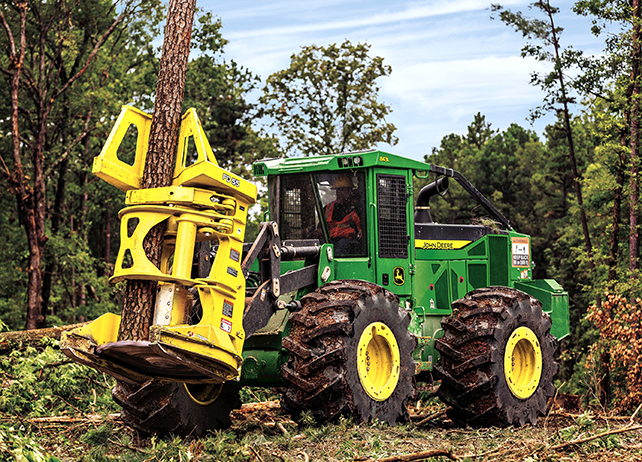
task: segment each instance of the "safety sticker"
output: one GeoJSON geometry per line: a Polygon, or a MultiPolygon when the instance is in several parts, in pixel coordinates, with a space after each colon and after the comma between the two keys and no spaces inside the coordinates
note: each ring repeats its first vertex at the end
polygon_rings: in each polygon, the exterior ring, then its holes
{"type": "Polygon", "coordinates": [[[227,269],[227,273],[235,277],[239,276],[238,275],[238,270],[234,269],[235,268],[228,267],[227,269]]]}
{"type": "Polygon", "coordinates": [[[227,320],[222,318],[221,321],[220,326],[221,330],[231,333],[232,328],[232,324],[231,322],[227,320]]]}
{"type": "Polygon", "coordinates": [[[223,315],[232,318],[233,310],[233,303],[227,300],[224,300],[222,312],[223,315]]]}
{"type": "Polygon", "coordinates": [[[208,341],[208,339],[204,336],[200,334],[197,334],[191,331],[188,331],[187,334],[190,337],[195,338],[193,337],[198,338],[204,341],[208,341]]]}
{"type": "Polygon", "coordinates": [[[529,238],[525,237],[511,237],[512,249],[512,267],[530,267],[530,257],[529,246],[530,248],[529,238]]]}
{"type": "Polygon", "coordinates": [[[237,250],[233,249],[231,249],[230,252],[230,259],[231,259],[236,262],[239,262],[240,258],[240,254],[237,250]]]}

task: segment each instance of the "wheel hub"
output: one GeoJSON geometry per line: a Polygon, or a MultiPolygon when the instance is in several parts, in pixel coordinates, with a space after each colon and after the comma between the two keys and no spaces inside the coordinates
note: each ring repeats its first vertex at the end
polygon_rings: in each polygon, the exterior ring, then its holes
{"type": "Polygon", "coordinates": [[[357,362],[358,373],[361,384],[368,395],[376,401],[383,401],[391,396],[397,385],[400,375],[400,357],[398,344],[392,331],[384,324],[380,322],[374,322],[367,326],[361,334],[358,345],[357,362]]]}
{"type": "Polygon", "coordinates": [[[184,386],[191,399],[198,404],[205,406],[210,404],[216,401],[220,395],[223,388],[224,383],[214,384],[189,384],[185,383],[184,386]]]}
{"type": "Polygon", "coordinates": [[[526,399],[533,395],[537,388],[540,382],[542,371],[542,353],[540,344],[534,332],[529,328],[522,326],[513,331],[507,342],[504,357],[504,368],[506,380],[510,390],[517,398],[526,399]]]}

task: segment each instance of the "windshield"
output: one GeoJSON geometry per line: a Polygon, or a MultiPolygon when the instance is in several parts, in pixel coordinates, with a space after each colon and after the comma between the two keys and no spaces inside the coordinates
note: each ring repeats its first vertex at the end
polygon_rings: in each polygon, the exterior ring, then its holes
{"type": "Polygon", "coordinates": [[[329,242],[334,243],[334,253],[336,257],[366,256],[365,176],[363,172],[349,173],[323,173],[284,175],[280,177],[278,208],[279,224],[283,240],[315,239],[322,243],[329,242]]]}

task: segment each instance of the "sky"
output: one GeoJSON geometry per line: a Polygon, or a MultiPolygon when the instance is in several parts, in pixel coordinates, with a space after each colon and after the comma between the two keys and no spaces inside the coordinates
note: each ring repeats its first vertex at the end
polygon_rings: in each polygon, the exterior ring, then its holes
{"type": "MultiPolygon", "coordinates": [[[[543,92],[529,84],[531,72],[548,70],[547,64],[520,57],[520,51],[525,42],[521,35],[498,20],[491,20],[490,0],[436,0],[426,1],[398,0],[394,2],[354,0],[297,1],[275,0],[198,0],[196,5],[210,11],[221,19],[223,37],[229,41],[225,49],[225,58],[234,60],[265,80],[270,74],[288,67],[291,55],[312,44],[323,46],[348,41],[371,44],[371,54],[385,58],[383,62],[393,67],[391,75],[379,79],[380,97],[393,111],[386,119],[396,125],[399,142],[394,146],[379,144],[378,149],[421,160],[449,133],[465,134],[476,113],[482,113],[494,129],[504,130],[512,123],[535,130],[541,137],[544,127],[553,120],[551,115],[531,125],[528,119],[529,111],[541,103],[543,92]]],[[[572,12],[573,1],[552,1],[561,11],[555,18],[557,25],[565,28],[560,40],[563,46],[571,45],[589,54],[599,54],[604,43],[590,34],[590,18],[580,17],[572,12]]],[[[504,1],[502,5],[514,11],[521,11],[528,16],[538,16],[538,11],[529,9],[527,1],[504,1]]]]}

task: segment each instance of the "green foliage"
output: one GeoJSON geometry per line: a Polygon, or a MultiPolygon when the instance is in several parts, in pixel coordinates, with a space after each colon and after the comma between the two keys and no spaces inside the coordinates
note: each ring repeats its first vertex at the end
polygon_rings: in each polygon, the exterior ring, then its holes
{"type": "Polygon", "coordinates": [[[29,346],[24,349],[14,348],[10,354],[0,357],[2,386],[0,390],[0,415],[21,415],[27,417],[36,417],[50,415],[74,414],[80,411],[88,413],[109,412],[114,410],[115,406],[111,399],[110,392],[114,382],[103,374],[70,361],[56,347],[56,342],[45,341],[45,346],[41,351],[29,346]],[[90,391],[90,396],[84,395],[90,391]]]}
{"type": "Polygon", "coordinates": [[[265,401],[278,400],[280,397],[280,395],[270,388],[254,387],[243,387],[239,392],[239,396],[242,403],[262,402],[265,401]]]}
{"type": "MultiPolygon", "coordinates": [[[[19,156],[10,155],[13,135],[10,113],[11,100],[6,93],[13,70],[10,53],[0,55],[3,96],[0,103],[0,137],[2,160],[10,174],[2,176],[0,180],[9,215],[0,217],[0,241],[9,243],[21,255],[14,259],[8,252],[0,276],[10,288],[0,287],[0,306],[10,308],[3,311],[3,318],[14,328],[24,327],[24,308],[29,305],[32,319],[39,318],[38,311],[52,322],[68,321],[76,316],[93,315],[94,307],[88,308],[87,313],[74,313],[73,307],[81,305],[96,292],[109,298],[104,289],[106,281],[98,281],[105,271],[89,257],[92,242],[88,242],[89,215],[105,203],[93,202],[89,177],[93,157],[97,154],[122,104],[133,99],[141,106],[149,105],[156,79],[149,74],[154,70],[155,60],[151,44],[164,14],[160,1],[125,1],[116,6],[111,0],[83,0],[71,4],[60,2],[31,3],[26,10],[25,56],[18,96],[19,156]],[[35,278],[27,301],[26,290],[27,277],[38,269],[43,279],[35,278]]],[[[7,33],[0,36],[0,46],[9,51],[9,35],[19,39],[19,11],[17,2],[1,1],[7,33]]]]}
{"type": "MultiPolygon", "coordinates": [[[[118,13],[138,7],[137,14],[124,17],[117,30],[98,51],[91,65],[52,105],[44,163],[46,171],[46,238],[41,269],[43,276],[42,298],[47,325],[63,324],[94,318],[107,311],[118,311],[118,291],[108,284],[119,243],[118,211],[124,206],[124,193],[90,175],[93,159],[99,153],[123,104],[130,103],[148,112],[152,107],[158,66],[157,51],[152,45],[160,33],[160,24],[164,17],[164,6],[159,2],[125,2],[117,12],[111,0],[83,0],[69,9],[45,2],[27,13],[38,14],[54,23],[69,14],[60,25],[64,44],[59,43],[60,36],[53,32],[42,37],[49,56],[56,56],[56,46],[61,46],[65,74],[73,74],[87,57],[97,39],[118,13]]],[[[253,128],[259,114],[256,104],[249,102],[248,94],[260,84],[259,78],[234,62],[224,61],[223,48],[227,41],[220,35],[221,23],[210,15],[201,13],[196,23],[192,45],[200,55],[189,63],[185,107],[196,107],[218,161],[224,167],[246,177],[250,176],[250,165],[258,158],[278,156],[278,144],[275,139],[253,128]]],[[[0,249],[5,257],[0,267],[0,318],[14,330],[24,328],[26,316],[29,249],[16,201],[9,188],[1,188],[4,206],[0,213],[0,249]]],[[[26,94],[26,87],[21,94],[21,134],[30,147],[37,136],[38,124],[32,122],[32,115],[38,113],[35,101],[26,94]]],[[[0,152],[10,153],[10,137],[8,85],[0,85],[1,104],[0,111],[0,152]]],[[[30,29],[28,35],[28,56],[35,52],[37,31],[30,29]]],[[[9,25],[14,26],[17,18],[13,3],[6,14],[9,25]]],[[[11,169],[14,161],[5,154],[3,159],[11,169]]],[[[7,65],[7,55],[1,55],[0,67],[7,65]]],[[[28,64],[24,70],[25,74],[35,74],[28,64]]],[[[6,34],[0,35],[0,45],[6,44],[6,34]]],[[[25,168],[34,168],[25,155],[25,168]]],[[[249,234],[259,224],[253,222],[249,234]]]]}
{"type": "Polygon", "coordinates": [[[48,455],[36,441],[30,436],[19,430],[17,430],[13,427],[7,427],[0,424],[0,460],[14,460],[17,462],[61,462],[58,458],[48,455]]]}
{"type": "Polygon", "coordinates": [[[385,118],[391,111],[389,107],[378,101],[379,87],[376,82],[378,78],[390,75],[391,67],[383,63],[383,57],[370,57],[370,44],[353,44],[347,40],[340,45],[334,44],[325,47],[314,45],[303,47],[299,53],[291,55],[290,67],[269,76],[260,99],[268,116],[284,141],[287,154],[319,155],[374,148],[377,143],[396,144],[397,139],[393,134],[396,129],[393,124],[386,122],[385,118]]]}

